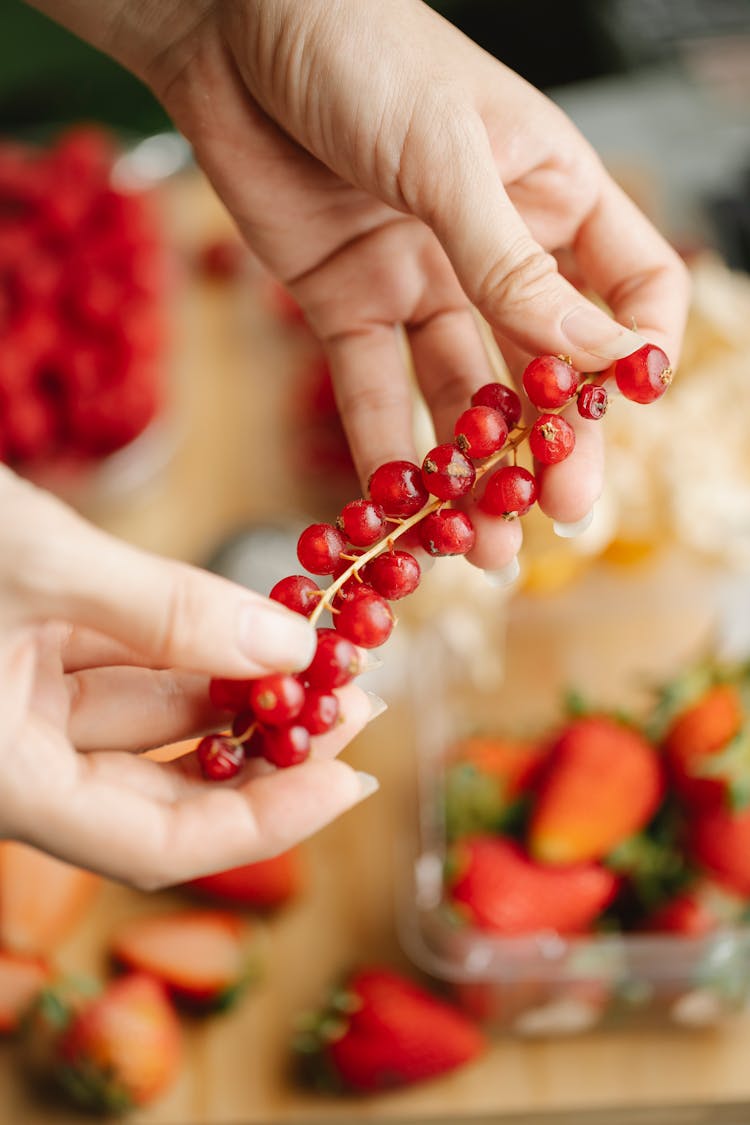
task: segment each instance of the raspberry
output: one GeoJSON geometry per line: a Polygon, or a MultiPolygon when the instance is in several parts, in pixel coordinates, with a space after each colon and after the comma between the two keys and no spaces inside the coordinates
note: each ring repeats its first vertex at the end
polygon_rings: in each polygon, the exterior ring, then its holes
{"type": "Polygon", "coordinates": [[[523,386],[531,402],[539,409],[550,410],[562,407],[574,396],[580,382],[581,376],[565,358],[554,356],[542,356],[532,360],[526,368],[523,375],[523,386]]]}
{"type": "Polygon", "coordinates": [[[575,433],[571,425],[559,415],[549,414],[541,414],[533,425],[529,434],[529,445],[535,458],[544,464],[549,465],[561,462],[569,456],[575,445],[575,433]]]}
{"type": "Polygon", "coordinates": [[[484,493],[478,503],[479,508],[487,514],[509,520],[525,515],[537,500],[537,486],[534,476],[522,467],[516,466],[507,466],[499,469],[489,477],[484,493]]]}
{"type": "Polygon", "coordinates": [[[475,539],[475,532],[470,519],[464,512],[451,509],[444,509],[430,514],[419,525],[420,539],[423,547],[432,556],[464,555],[473,549],[475,539]]]}
{"type": "Polygon", "coordinates": [[[406,518],[418,512],[428,500],[428,493],[423,483],[419,467],[409,461],[393,461],[380,466],[372,475],[369,482],[369,490],[372,501],[381,507],[389,517],[406,518]]]}
{"type": "Polygon", "coordinates": [[[673,373],[666,354],[659,348],[650,344],[645,344],[634,353],[616,362],[614,373],[618,388],[625,397],[637,403],[646,404],[654,401],[662,396],[672,381],[673,373]]]}
{"type": "Polygon", "coordinates": [[[422,465],[422,477],[425,487],[435,496],[442,500],[452,500],[460,498],[470,491],[476,478],[476,472],[470,460],[454,443],[445,443],[436,447],[429,452],[422,465]]]}
{"type": "Polygon", "coordinates": [[[508,427],[504,415],[498,410],[491,407],[479,405],[466,410],[457,420],[454,430],[457,447],[471,459],[483,459],[500,450],[507,439],[508,427]]]}

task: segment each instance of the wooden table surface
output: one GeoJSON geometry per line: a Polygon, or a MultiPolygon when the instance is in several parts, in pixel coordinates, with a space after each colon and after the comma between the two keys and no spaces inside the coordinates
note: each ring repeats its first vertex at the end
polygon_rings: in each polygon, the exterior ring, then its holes
{"type": "MultiPolygon", "coordinates": [[[[408,715],[397,705],[356,741],[346,758],[381,778],[381,792],[307,844],[310,874],[309,888],[300,901],[263,923],[268,963],[263,980],[234,1013],[188,1028],[188,1061],[176,1086],[158,1105],[131,1118],[142,1125],[236,1125],[242,1122],[400,1119],[454,1114],[463,1123],[476,1114],[673,1102],[750,1100],[750,1020],[739,1017],[718,1030],[592,1034],[559,1041],[498,1040],[483,1058],[455,1075],[409,1090],[362,1101],[324,1099],[297,1089],[288,1081],[286,1045],[293,1014],[314,1004],[332,978],[354,959],[404,963],[394,931],[394,849],[412,772],[408,715]]],[[[185,285],[178,302],[178,343],[175,364],[174,454],[167,468],[134,498],[98,516],[107,529],[149,550],[201,562],[227,534],[249,522],[287,515],[318,515],[300,489],[278,437],[279,419],[299,349],[253,300],[250,286],[224,286],[192,280],[185,285]]],[[[171,896],[146,897],[108,884],[79,932],[60,953],[64,967],[89,970],[100,963],[103,937],[122,916],[162,906],[171,896]]],[[[177,190],[172,214],[185,246],[198,245],[208,233],[224,231],[226,219],[205,188],[194,179],[177,190]]],[[[0,1070],[0,1121],[5,1125],[71,1125],[81,1117],[30,1104],[13,1070],[12,1056],[5,1047],[0,1070]]]]}

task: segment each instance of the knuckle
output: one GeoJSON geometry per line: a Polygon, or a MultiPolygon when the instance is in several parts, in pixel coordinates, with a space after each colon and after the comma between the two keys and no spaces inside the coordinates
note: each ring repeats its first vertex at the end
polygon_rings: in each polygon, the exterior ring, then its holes
{"type": "Polygon", "coordinates": [[[550,286],[559,280],[557,263],[554,257],[529,240],[525,239],[510,246],[493,265],[479,285],[476,298],[478,308],[492,317],[506,316],[510,310],[515,314],[521,309],[538,303],[548,295],[550,286]]]}
{"type": "Polygon", "coordinates": [[[156,632],[151,647],[157,662],[167,666],[172,662],[172,658],[175,653],[183,652],[187,646],[195,625],[202,621],[202,604],[189,571],[178,564],[175,564],[167,584],[162,615],[155,623],[156,632]]]}

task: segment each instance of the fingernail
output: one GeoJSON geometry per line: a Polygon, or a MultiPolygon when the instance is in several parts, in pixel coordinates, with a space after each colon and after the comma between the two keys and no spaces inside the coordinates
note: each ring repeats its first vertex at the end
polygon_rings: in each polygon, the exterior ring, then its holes
{"type": "Polygon", "coordinates": [[[574,522],[566,523],[559,521],[553,521],[553,532],[559,537],[565,539],[572,539],[581,535],[590,527],[594,514],[593,506],[586,515],[581,519],[574,522]]]}
{"type": "Polygon", "coordinates": [[[510,585],[520,576],[520,564],[517,556],[514,556],[512,560],[504,567],[496,571],[484,571],[484,575],[487,582],[494,587],[505,587],[510,585]]]}
{"type": "Polygon", "coordinates": [[[365,692],[369,700],[371,709],[368,722],[371,722],[388,709],[388,704],[375,693],[369,691],[365,692]]]}
{"type": "Polygon", "coordinates": [[[576,347],[587,351],[598,358],[611,362],[631,354],[647,342],[642,336],[618,324],[605,313],[593,307],[581,305],[570,311],[564,318],[561,324],[562,330],[572,344],[576,347]]]}
{"type": "Polygon", "coordinates": [[[303,616],[271,603],[246,603],[241,609],[238,617],[237,636],[238,647],[247,658],[265,666],[300,670],[307,667],[314,656],[316,645],[316,631],[303,616]]]}
{"type": "Polygon", "coordinates": [[[376,792],[380,787],[380,783],[376,777],[363,771],[356,771],[360,786],[361,798],[365,798],[376,792]]]}
{"type": "Polygon", "coordinates": [[[379,657],[374,655],[372,651],[367,649],[358,648],[359,662],[357,675],[360,675],[377,670],[383,666],[383,660],[379,657]]]}

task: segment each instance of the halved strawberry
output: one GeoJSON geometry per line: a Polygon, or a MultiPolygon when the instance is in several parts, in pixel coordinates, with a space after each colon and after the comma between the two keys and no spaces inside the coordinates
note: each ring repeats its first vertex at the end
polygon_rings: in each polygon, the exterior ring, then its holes
{"type": "Polygon", "coordinates": [[[433,996],[410,980],[386,968],[372,967],[356,971],[333,993],[324,1012],[305,1018],[294,1046],[305,1059],[305,1073],[319,1085],[336,1086],[363,1093],[414,1083],[448,1072],[476,1057],[485,1048],[485,1040],[478,1028],[456,1009],[433,996]]]}
{"type": "Polygon", "coordinates": [[[515,842],[492,836],[476,836],[458,842],[449,853],[446,868],[446,879],[450,902],[460,916],[479,928],[501,935],[517,936],[546,931],[555,931],[562,934],[585,932],[613,898],[619,881],[612,872],[595,863],[578,864],[566,867],[545,867],[533,862],[515,842]]]}
{"type": "Polygon", "coordinates": [[[558,736],[550,751],[532,815],[528,843],[530,854],[541,863],[566,865],[601,859],[621,842],[641,830],[654,814],[663,796],[664,784],[662,765],[654,747],[634,728],[603,715],[591,715],[571,721],[558,736]]]}
{"type": "Polygon", "coordinates": [[[15,1030],[24,1014],[43,989],[50,979],[50,970],[43,960],[33,957],[28,957],[0,951],[0,1033],[7,1033],[15,1030]]]}
{"type": "Polygon", "coordinates": [[[178,1019],[162,985],[149,975],[131,974],[111,982],[99,996],[87,1002],[78,1010],[59,1017],[62,1027],[52,1045],[52,1076],[78,1106],[99,1112],[120,1112],[150,1103],[166,1090],[176,1076],[182,1053],[182,1036],[178,1019]]]}
{"type": "Polygon", "coordinates": [[[72,930],[85,912],[100,884],[99,876],[61,861],[25,844],[4,841],[0,846],[0,944],[9,950],[30,955],[51,953],[72,930]]]}
{"type": "Polygon", "coordinates": [[[188,910],[136,918],[124,924],[112,942],[112,954],[116,962],[128,968],[148,973],[162,982],[176,1001],[191,1008],[203,1011],[225,1010],[237,1000],[255,973],[251,931],[245,923],[235,915],[227,912],[188,910]]]}
{"type": "Polygon", "coordinates": [[[271,859],[240,866],[211,875],[198,878],[184,885],[190,890],[217,901],[243,907],[265,909],[278,906],[297,896],[302,890],[304,883],[304,870],[300,849],[293,849],[271,859]]]}

